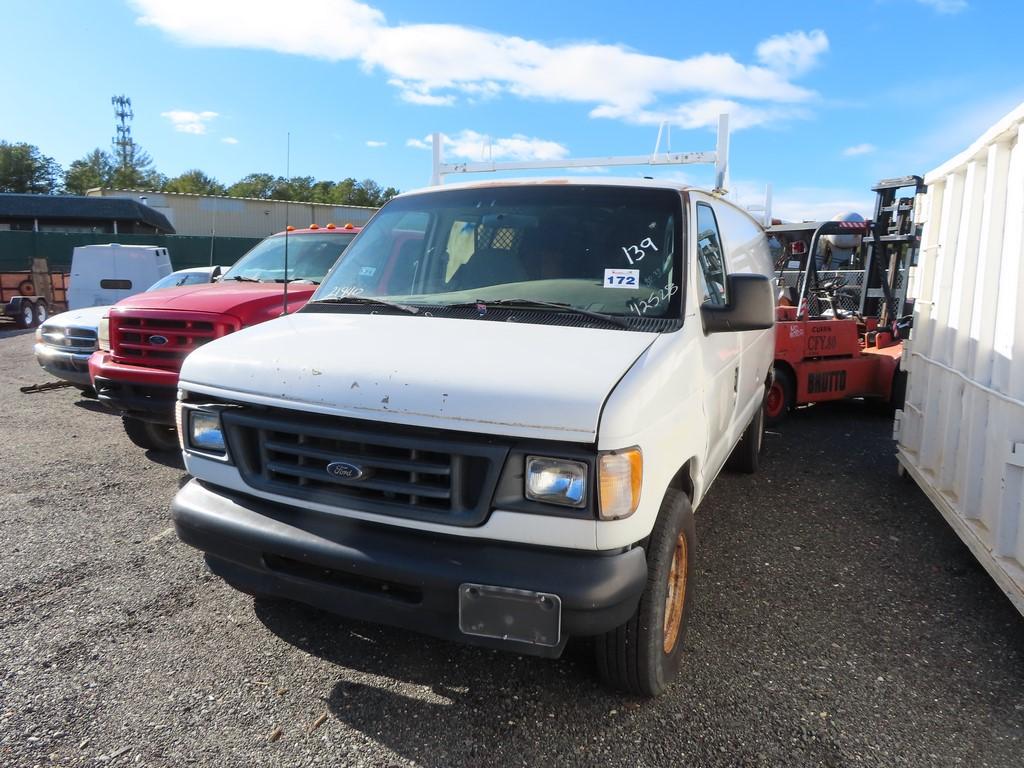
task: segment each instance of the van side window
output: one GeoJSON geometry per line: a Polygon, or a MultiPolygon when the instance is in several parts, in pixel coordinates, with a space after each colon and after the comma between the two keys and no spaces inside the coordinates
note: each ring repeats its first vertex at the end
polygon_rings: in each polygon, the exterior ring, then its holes
{"type": "Polygon", "coordinates": [[[718,226],[713,210],[709,205],[697,203],[697,256],[700,269],[698,273],[699,285],[703,293],[701,302],[720,306],[727,306],[725,261],[718,226]]]}

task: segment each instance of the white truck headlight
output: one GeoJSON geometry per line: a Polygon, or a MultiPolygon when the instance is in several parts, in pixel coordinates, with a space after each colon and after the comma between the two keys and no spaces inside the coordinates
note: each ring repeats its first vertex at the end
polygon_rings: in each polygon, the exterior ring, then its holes
{"type": "Polygon", "coordinates": [[[188,447],[205,452],[219,454],[226,454],[226,448],[219,413],[207,411],[189,409],[187,413],[188,417],[188,447]]]}
{"type": "Polygon", "coordinates": [[[110,342],[109,323],[109,317],[102,317],[98,324],[97,343],[97,348],[102,351],[109,352],[111,348],[110,342]]]}
{"type": "Polygon", "coordinates": [[[529,500],[578,508],[586,506],[587,465],[581,462],[546,457],[526,456],[525,496],[529,500]]]}
{"type": "Polygon", "coordinates": [[[625,518],[633,514],[638,507],[642,483],[642,453],[638,447],[600,455],[598,467],[598,481],[600,493],[598,515],[603,520],[612,520],[625,518]]]}

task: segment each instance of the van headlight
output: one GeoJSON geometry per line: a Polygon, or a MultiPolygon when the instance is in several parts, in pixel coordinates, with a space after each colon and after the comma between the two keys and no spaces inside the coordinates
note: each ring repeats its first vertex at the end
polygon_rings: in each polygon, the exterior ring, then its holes
{"type": "Polygon", "coordinates": [[[639,504],[642,481],[642,454],[639,448],[631,448],[602,454],[599,458],[598,467],[599,500],[598,514],[601,520],[615,520],[630,516],[635,512],[639,504]]]}
{"type": "Polygon", "coordinates": [[[102,351],[109,352],[111,348],[110,342],[109,323],[109,317],[104,317],[100,319],[98,326],[97,341],[97,348],[102,351]]]}
{"type": "Polygon", "coordinates": [[[188,447],[205,453],[226,454],[226,447],[219,413],[215,412],[194,409],[186,411],[188,419],[188,447]]]}
{"type": "Polygon", "coordinates": [[[526,456],[525,495],[528,500],[577,508],[586,506],[588,466],[582,462],[546,457],[526,456]]]}

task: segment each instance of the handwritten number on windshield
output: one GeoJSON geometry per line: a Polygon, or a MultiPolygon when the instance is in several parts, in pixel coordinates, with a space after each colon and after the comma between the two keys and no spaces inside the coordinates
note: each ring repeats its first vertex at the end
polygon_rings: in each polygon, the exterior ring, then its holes
{"type": "Polygon", "coordinates": [[[631,265],[642,260],[650,249],[657,253],[658,249],[650,237],[646,237],[639,244],[622,247],[624,253],[629,264],[631,265]]]}

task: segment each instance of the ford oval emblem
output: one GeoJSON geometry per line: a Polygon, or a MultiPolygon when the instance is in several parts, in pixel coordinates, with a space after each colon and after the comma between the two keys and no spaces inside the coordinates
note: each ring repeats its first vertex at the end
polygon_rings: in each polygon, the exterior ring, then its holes
{"type": "Polygon", "coordinates": [[[330,462],[326,467],[327,473],[340,479],[349,480],[358,480],[364,477],[364,472],[362,468],[352,463],[342,461],[330,462]]]}
{"type": "Polygon", "coordinates": [[[152,335],[148,337],[148,343],[155,345],[164,345],[168,343],[168,339],[164,336],[158,335],[152,335]]]}

